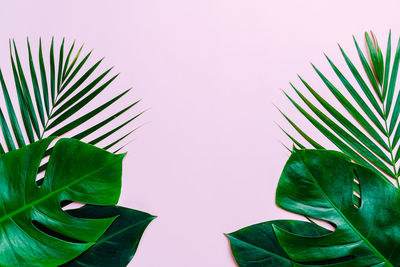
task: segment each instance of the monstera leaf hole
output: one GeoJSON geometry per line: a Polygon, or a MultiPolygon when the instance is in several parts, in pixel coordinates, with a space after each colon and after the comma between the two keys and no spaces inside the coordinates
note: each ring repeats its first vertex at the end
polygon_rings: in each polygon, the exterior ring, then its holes
{"type": "Polygon", "coordinates": [[[85,203],[76,202],[74,201],[64,200],[60,203],[62,210],[66,211],[74,209],[78,209],[86,205],[85,203]]]}
{"type": "Polygon", "coordinates": [[[132,258],[145,228],[154,219],[153,215],[131,209],[117,206],[121,188],[122,155],[118,154],[129,143],[128,138],[138,127],[132,128],[131,124],[144,112],[133,111],[140,102],[130,95],[131,89],[122,88],[114,82],[119,74],[113,74],[113,67],[102,68],[103,57],[92,62],[93,53],[75,45],[75,41],[56,43],[53,37],[47,48],[39,37],[35,46],[26,39],[27,53],[19,53],[14,40],[10,40],[10,73],[0,71],[0,91],[2,95],[0,111],[0,169],[2,179],[0,185],[0,244],[1,249],[0,266],[126,266],[132,258]]]}
{"type": "Polygon", "coordinates": [[[353,186],[353,203],[354,207],[359,208],[360,208],[361,204],[361,196],[360,183],[359,179],[355,170],[352,171],[354,171],[353,186]]]}
{"type": "Polygon", "coordinates": [[[50,229],[39,222],[35,220],[32,220],[32,225],[40,231],[50,236],[63,240],[67,242],[76,243],[85,243],[85,242],[80,240],[69,237],[61,234],[57,232],[50,229]]]}

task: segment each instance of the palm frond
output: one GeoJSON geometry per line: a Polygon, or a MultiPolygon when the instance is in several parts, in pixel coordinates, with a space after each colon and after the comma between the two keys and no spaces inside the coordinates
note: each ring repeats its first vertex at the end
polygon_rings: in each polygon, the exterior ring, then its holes
{"type": "Polygon", "coordinates": [[[133,101],[125,106],[120,107],[118,112],[111,116],[105,114],[106,110],[110,110],[110,106],[126,97],[130,89],[120,92],[111,90],[111,85],[119,74],[115,74],[108,78],[111,72],[112,67],[96,75],[96,71],[103,60],[102,58],[91,65],[87,62],[92,52],[91,50],[83,59],[79,60],[83,45],[74,55],[75,40],[68,49],[64,49],[66,44],[63,39],[57,54],[59,58],[56,58],[54,37],[50,43],[49,60],[46,65],[41,38],[39,42],[37,59],[27,38],[28,62],[29,72],[25,72],[15,41],[10,41],[10,56],[15,94],[11,94],[0,69],[0,81],[7,110],[6,114],[0,107],[0,124],[2,135],[0,145],[0,153],[5,153],[22,147],[43,138],[50,136],[60,136],[69,137],[81,140],[93,136],[89,143],[97,144],[101,141],[108,143],[105,147],[110,150],[132,132],[128,130],[123,133],[121,129],[126,126],[141,114],[129,114],[128,118],[121,119],[121,114],[127,114],[140,101],[133,101]],[[110,98],[91,110],[84,109],[91,103],[93,99],[99,100],[98,96],[106,91],[110,98]],[[105,126],[112,123],[116,124],[104,133],[105,126]],[[100,116],[107,117],[97,122],[92,119],[100,116]],[[17,118],[20,114],[23,124],[22,126],[17,118]],[[12,99],[9,95],[16,95],[18,99],[12,99]],[[19,106],[19,113],[14,109],[19,106]],[[5,142],[5,148],[1,143],[5,142]],[[14,105],[17,100],[18,105],[14,105]]]}
{"type": "MultiPolygon", "coordinates": [[[[397,46],[392,66],[391,62],[391,31],[389,33],[385,59],[376,37],[372,32],[369,34],[365,32],[366,52],[363,52],[355,38],[353,37],[354,43],[366,80],[350,58],[339,45],[341,53],[352,77],[356,81],[355,85],[350,82],[329,57],[325,55],[328,62],[341,84],[335,86],[317,67],[313,67],[319,77],[340,104],[348,113],[344,113],[326,100],[299,75],[300,80],[307,90],[311,94],[313,99],[306,96],[297,88],[290,84],[301,101],[295,100],[285,92],[289,100],[300,113],[321,133],[340,150],[350,156],[353,160],[370,168],[378,173],[396,179],[399,185],[399,167],[400,151],[399,147],[400,133],[399,119],[400,115],[400,94],[396,88],[396,83],[400,59],[400,38],[397,46]],[[312,102],[316,102],[323,108],[319,108],[312,102]],[[307,107],[311,112],[306,111],[302,106],[307,107]],[[342,90],[346,92],[348,96],[343,95],[342,90]]],[[[298,134],[307,141],[312,140],[311,146],[316,142],[307,134],[305,130],[295,124],[286,115],[281,112],[298,134]]],[[[284,130],[284,132],[294,144],[298,145],[302,142],[284,130]]]]}

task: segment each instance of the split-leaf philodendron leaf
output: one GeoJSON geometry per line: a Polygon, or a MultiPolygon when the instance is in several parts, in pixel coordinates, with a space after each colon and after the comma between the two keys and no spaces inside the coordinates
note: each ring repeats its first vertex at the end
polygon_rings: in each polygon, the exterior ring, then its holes
{"type": "Polygon", "coordinates": [[[65,201],[73,201],[96,205],[115,205],[118,201],[121,189],[122,155],[117,155],[73,139],[60,139],[53,148],[43,182],[39,187],[36,182],[38,169],[45,152],[53,138],[46,138],[23,148],[0,155],[0,207],[0,266],[58,266],[76,257],[89,248],[104,233],[114,220],[115,216],[99,219],[78,218],[70,215],[61,209],[60,202],[65,201]]]}
{"type": "MultiPolygon", "coordinates": [[[[13,86],[0,71],[0,84],[5,105],[0,107],[0,155],[4,155],[50,136],[69,137],[95,145],[114,153],[118,153],[124,146],[122,143],[135,129],[125,129],[142,113],[132,112],[139,101],[130,99],[125,106],[118,102],[124,99],[128,99],[130,89],[120,90],[111,87],[118,74],[112,74],[112,68],[101,69],[102,59],[91,62],[91,51],[84,55],[83,45],[77,49],[74,41],[67,49],[67,42],[62,41],[58,50],[53,38],[47,52],[40,38],[36,51],[27,38],[27,49],[28,55],[26,67],[14,41],[10,42],[10,58],[13,86]],[[119,105],[116,112],[110,113],[114,105],[119,105]],[[108,98],[99,99],[103,93],[107,93],[108,98]],[[90,104],[97,101],[95,105],[90,104]]],[[[143,217],[145,213],[121,207],[85,207],[74,213],[82,217],[104,218],[118,216],[101,238],[82,255],[67,264],[81,266],[84,258],[84,266],[99,266],[99,253],[104,258],[114,259],[120,257],[119,261],[113,260],[112,267],[125,266],[134,255],[141,236],[139,226],[145,224],[143,217]],[[119,234],[109,238],[110,233],[124,233],[123,238],[119,234]],[[95,217],[93,211],[100,212],[95,217]],[[87,217],[83,212],[88,212],[87,217]]],[[[55,261],[66,263],[72,255],[65,251],[68,257],[64,258],[62,252],[50,256],[55,261]]],[[[37,171],[40,177],[48,167],[48,157],[44,157],[37,171]]],[[[86,188],[89,200],[92,191],[103,190],[101,182],[86,188]]],[[[5,260],[14,254],[8,255],[9,251],[0,249],[0,258],[5,260]]],[[[42,260],[45,266],[54,264],[50,261],[45,260],[51,253],[49,250],[42,260]]],[[[64,160],[64,155],[52,153],[53,160],[64,160]]],[[[46,150],[45,156],[51,154],[52,144],[46,150]]],[[[71,199],[63,202],[62,207],[69,203],[71,199]]],[[[36,184],[41,185],[43,180],[39,179],[36,184]]],[[[85,245],[77,243],[74,248],[85,245]]],[[[9,240],[14,240],[14,236],[8,236],[9,240]]],[[[12,169],[15,165],[5,166],[12,169]]],[[[35,226],[41,226],[34,220],[35,226]]],[[[97,158],[90,158],[95,163],[97,158]]],[[[106,205],[117,204],[115,201],[106,205]]],[[[75,167],[67,165],[66,169],[75,167]]],[[[47,243],[50,247],[56,244],[47,243]]],[[[22,249],[19,253],[25,253],[22,249]]]]}
{"type": "Polygon", "coordinates": [[[252,226],[228,235],[234,256],[240,266],[391,266],[400,266],[400,260],[400,208],[400,197],[399,190],[388,179],[365,167],[355,163],[347,156],[340,152],[325,150],[300,150],[293,153],[286,164],[279,181],[276,196],[276,202],[278,206],[288,211],[330,223],[335,228],[332,232],[311,223],[294,221],[274,221],[252,226]],[[355,204],[353,198],[356,190],[361,195],[359,205],[355,204]],[[356,180],[359,188],[353,188],[356,180]],[[271,264],[278,262],[278,265],[271,264]]]}

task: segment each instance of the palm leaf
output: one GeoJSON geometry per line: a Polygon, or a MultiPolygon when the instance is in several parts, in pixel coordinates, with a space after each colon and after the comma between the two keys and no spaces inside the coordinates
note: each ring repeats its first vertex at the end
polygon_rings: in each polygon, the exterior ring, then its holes
{"type": "MultiPolygon", "coordinates": [[[[27,38],[29,72],[25,72],[15,42],[10,40],[10,56],[15,94],[11,93],[0,69],[0,81],[7,112],[0,107],[0,125],[1,129],[0,148],[0,154],[4,154],[43,139],[47,140],[62,136],[84,141],[95,146],[104,141],[100,147],[115,154],[121,150],[121,143],[137,128],[124,130],[143,112],[132,114],[132,109],[140,102],[135,100],[125,105],[120,105],[110,116],[111,108],[123,99],[127,99],[131,88],[120,92],[110,89],[118,74],[111,74],[112,67],[99,73],[99,66],[104,59],[99,60],[93,64],[89,64],[90,51],[83,59],[79,59],[83,46],[74,54],[75,41],[64,55],[65,42],[64,38],[57,53],[53,38],[51,42],[48,63],[45,59],[47,53],[43,52],[42,41],[39,39],[38,58],[35,58],[30,42],[27,38]],[[107,93],[108,99],[101,102],[99,97],[101,93],[107,93]],[[92,108],[84,108],[97,99],[98,104],[92,108]],[[18,117],[22,119],[23,125],[19,124],[18,117]],[[13,95],[18,97],[12,100],[13,95]]],[[[89,218],[91,208],[106,216],[109,209],[116,209],[129,215],[120,217],[118,223],[114,224],[88,252],[77,259],[73,259],[69,264],[78,266],[83,259],[89,264],[98,261],[97,253],[110,256],[120,250],[126,252],[119,263],[114,262],[114,266],[124,266],[133,257],[141,235],[147,225],[153,217],[142,212],[120,207],[99,207],[93,206],[80,208],[77,213],[84,218],[89,218]],[[112,239],[114,252],[110,250],[108,239],[112,239]],[[143,214],[150,217],[142,222],[143,214]],[[116,237],[114,233],[122,233],[116,237]]],[[[37,168],[37,173],[44,172],[51,164],[46,157],[37,168]]],[[[54,146],[49,145],[43,155],[48,156],[52,153],[54,146]]],[[[37,185],[42,185],[44,178],[36,180],[37,185]]],[[[64,206],[72,202],[66,201],[60,205],[64,206]]],[[[111,205],[116,203],[103,203],[111,205]]]]}
{"type": "MultiPolygon", "coordinates": [[[[400,93],[395,90],[400,60],[400,38],[397,46],[392,66],[391,62],[391,31],[389,34],[385,59],[374,33],[365,33],[365,39],[367,51],[363,52],[355,38],[353,37],[358,57],[363,70],[359,70],[343,49],[339,46],[342,55],[352,77],[356,81],[355,85],[350,81],[330,58],[326,56],[329,64],[340,82],[336,85],[313,64],[313,67],[319,77],[347,113],[342,112],[320,95],[318,91],[299,76],[302,83],[313,98],[307,96],[299,89],[291,85],[299,97],[301,101],[295,100],[286,93],[285,94],[298,111],[302,113],[314,126],[321,133],[340,150],[350,156],[355,161],[368,167],[376,172],[395,179],[399,180],[399,170],[397,164],[400,158],[400,151],[399,147],[400,133],[399,121],[400,113],[400,93]],[[363,79],[362,71],[368,80],[363,79]],[[322,108],[315,106],[316,101],[322,108]],[[311,112],[305,111],[306,106],[311,112]]],[[[306,130],[294,124],[288,117],[284,115],[297,133],[307,141],[311,139],[306,130]]],[[[301,143],[302,141],[285,132],[293,143],[301,143]]]]}
{"type": "MultiPolygon", "coordinates": [[[[68,137],[70,131],[75,130],[72,138],[82,139],[101,131],[108,124],[116,120],[116,125],[109,131],[115,133],[121,132],[121,125],[126,125],[125,121],[118,122],[117,118],[123,113],[128,113],[138,101],[134,101],[126,106],[119,109],[119,115],[103,120],[100,127],[88,127],[92,119],[106,113],[110,106],[124,97],[127,98],[127,93],[129,89],[119,94],[111,88],[112,82],[117,78],[118,74],[114,74],[109,78],[105,79],[111,73],[112,67],[99,74],[95,74],[102,61],[102,58],[91,66],[88,61],[91,51],[79,62],[79,58],[82,48],[74,55],[73,50],[75,42],[71,45],[67,55],[63,55],[65,43],[63,39],[58,52],[58,58],[55,57],[56,51],[54,39],[51,40],[48,68],[45,61],[41,39],[39,43],[38,57],[35,65],[35,57],[28,39],[27,41],[29,73],[24,71],[15,41],[10,42],[10,57],[18,105],[20,114],[15,109],[10,94],[8,87],[0,70],[0,80],[8,113],[8,122],[3,118],[5,113],[0,110],[0,119],[3,141],[6,145],[3,154],[49,136],[63,136],[68,137]],[[111,100],[102,103],[96,108],[82,112],[83,108],[94,100],[99,100],[98,94],[106,92],[111,96],[111,100]],[[19,114],[22,119],[23,125],[21,126],[17,119],[19,114]]],[[[122,141],[118,135],[114,134],[114,138],[109,141],[118,140],[122,141]]],[[[128,119],[137,118],[136,114],[131,114],[128,119]]]]}

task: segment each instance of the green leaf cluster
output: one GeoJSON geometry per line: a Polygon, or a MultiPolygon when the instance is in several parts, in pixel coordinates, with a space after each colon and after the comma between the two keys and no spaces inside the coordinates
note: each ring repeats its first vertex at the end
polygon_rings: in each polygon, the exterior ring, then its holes
{"type": "MultiPolygon", "coordinates": [[[[340,82],[337,86],[325,76],[317,67],[313,65],[314,70],[322,81],[344,109],[345,113],[339,111],[334,104],[328,102],[299,75],[300,81],[311,95],[313,99],[308,97],[292,84],[291,85],[301,101],[297,101],[287,93],[285,94],[298,111],[321,133],[340,150],[348,155],[355,161],[383,174],[398,180],[400,168],[396,165],[400,158],[399,142],[400,138],[399,116],[400,112],[400,93],[395,90],[400,59],[400,38],[394,53],[394,59],[392,63],[391,32],[388,37],[386,51],[384,56],[375,36],[371,31],[371,34],[365,33],[367,52],[363,52],[355,38],[354,43],[363,70],[359,70],[343,49],[339,46],[341,53],[351,75],[347,78],[330,58],[326,56],[327,61],[340,82]]],[[[304,138],[305,142],[296,139],[285,131],[297,148],[305,148],[310,146],[317,149],[324,148],[291,119],[282,113],[287,120],[294,128],[297,133],[304,138]]]]}
{"type": "Polygon", "coordinates": [[[129,88],[119,93],[109,87],[119,74],[108,77],[112,68],[96,73],[103,58],[90,65],[91,51],[81,58],[83,46],[76,50],[74,41],[67,50],[64,40],[56,54],[54,39],[52,39],[49,53],[45,56],[40,39],[36,63],[28,38],[27,40],[29,73],[24,70],[15,42],[10,40],[10,56],[15,93],[11,92],[0,69],[0,81],[4,99],[5,107],[0,107],[0,122],[2,137],[0,143],[0,163],[1,181],[0,204],[2,208],[0,212],[0,266],[126,266],[135,254],[140,239],[147,225],[155,218],[151,214],[117,206],[121,187],[122,155],[109,153],[117,153],[124,147],[120,145],[134,130],[123,133],[123,129],[143,113],[129,115],[130,111],[140,101],[134,101],[110,115],[105,115],[110,106],[128,96],[129,88]],[[109,99],[93,108],[86,108],[102,94],[107,93],[109,99]],[[72,210],[65,206],[72,202],[78,202],[87,204],[81,208],[72,210]],[[55,138],[65,136],[72,139],[61,139],[53,145],[55,138]],[[101,144],[102,149],[92,146],[101,144]],[[77,140],[84,140],[87,144],[77,140]]]}
{"type": "Polygon", "coordinates": [[[233,254],[240,267],[269,266],[400,266],[400,225],[397,221],[400,217],[400,195],[399,190],[387,179],[366,167],[355,163],[346,155],[340,152],[327,150],[300,150],[293,153],[287,162],[280,178],[276,194],[276,202],[278,206],[288,211],[302,215],[309,218],[309,222],[292,220],[279,220],[253,225],[227,235],[230,241],[233,254]],[[359,207],[353,202],[354,188],[354,181],[358,181],[361,200],[359,207]],[[332,231],[319,226],[314,219],[321,220],[331,224],[334,230],[332,231]]]}
{"type": "Polygon", "coordinates": [[[400,38],[392,62],[391,33],[389,33],[385,57],[373,33],[365,33],[367,53],[363,52],[354,37],[354,42],[363,71],[359,71],[344,50],[339,46],[342,55],[351,75],[350,79],[344,75],[328,56],[325,57],[341,84],[335,86],[318,68],[313,65],[314,70],[325,85],[338,101],[345,113],[326,100],[303,79],[299,76],[301,82],[312,96],[312,100],[292,84],[290,84],[300,99],[300,102],[285,93],[291,103],[313,126],[342,152],[327,150],[288,116],[281,112],[288,122],[303,139],[299,140],[287,131],[283,130],[293,143],[292,153],[283,170],[276,193],[276,204],[283,209],[306,217],[307,221],[289,220],[275,220],[249,226],[227,235],[230,241],[233,256],[240,267],[269,266],[353,266],[357,267],[372,266],[400,266],[400,225],[398,221],[400,214],[398,207],[400,203],[399,181],[400,137],[399,117],[400,113],[400,93],[395,89],[400,59],[400,38]],[[397,187],[387,178],[394,178],[397,182],[397,187]],[[327,228],[321,226],[321,221],[331,225],[327,228]],[[310,146],[315,149],[306,149],[310,146]]]}

